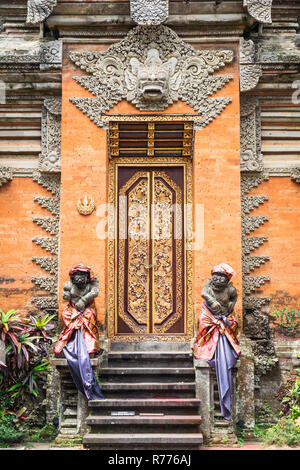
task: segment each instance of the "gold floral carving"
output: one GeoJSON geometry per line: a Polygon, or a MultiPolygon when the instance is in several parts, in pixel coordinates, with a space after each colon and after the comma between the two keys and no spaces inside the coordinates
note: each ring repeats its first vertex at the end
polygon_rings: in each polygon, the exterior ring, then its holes
{"type": "MultiPolygon", "coordinates": [[[[192,220],[187,219],[188,215],[184,213],[184,225],[179,215],[173,218],[172,230],[176,233],[184,227],[184,237],[176,236],[172,248],[168,237],[155,237],[155,230],[162,230],[158,225],[154,228],[152,254],[152,259],[144,263],[146,252],[146,237],[140,236],[137,245],[136,240],[129,241],[129,263],[133,263],[135,269],[128,279],[129,298],[128,305],[135,318],[131,320],[129,316],[122,318],[134,334],[117,334],[118,303],[124,302],[124,288],[120,288],[124,280],[118,266],[122,264],[121,253],[124,246],[124,240],[117,241],[117,226],[116,219],[113,209],[109,213],[108,266],[108,286],[107,323],[108,335],[112,341],[188,341],[193,335],[193,276],[192,271],[193,263],[191,247],[191,236],[192,228],[186,229],[187,224],[192,224],[192,220]],[[149,294],[145,287],[146,281],[154,284],[153,295],[153,312],[152,321],[153,332],[149,335],[149,321],[145,325],[146,313],[149,319],[149,294]],[[184,313],[184,334],[172,334],[166,333],[178,319],[184,313]],[[176,259],[177,268],[176,291],[176,299],[173,298],[175,291],[169,290],[172,281],[171,268],[171,260],[176,259]],[[170,316],[171,304],[176,304],[175,312],[170,316]],[[149,264],[155,264],[157,268],[150,273],[149,264]],[[135,273],[138,269],[141,275],[137,278],[135,273]],[[175,257],[171,253],[175,249],[175,257]]],[[[128,202],[133,207],[137,200],[142,201],[141,208],[145,203],[145,210],[149,210],[148,198],[149,194],[149,171],[137,171],[132,178],[118,192],[117,185],[118,167],[127,166],[140,168],[144,166],[160,166],[159,170],[152,172],[155,182],[153,186],[154,199],[164,204],[166,209],[171,200],[171,193],[176,194],[176,206],[182,203],[192,205],[192,166],[189,158],[147,157],[120,157],[110,162],[109,167],[109,202],[111,207],[117,207],[119,203],[119,195],[124,195],[129,188],[133,189],[128,202]],[[183,191],[176,184],[165,172],[161,171],[162,166],[168,167],[179,166],[184,167],[184,179],[185,183],[183,191]]],[[[146,234],[150,226],[141,224],[140,228],[141,232],[146,234]]],[[[122,210],[120,210],[118,224],[124,224],[122,210]]],[[[163,216],[164,205],[161,213],[151,215],[158,218],[163,216]]],[[[128,222],[130,225],[130,214],[128,222]]]]}

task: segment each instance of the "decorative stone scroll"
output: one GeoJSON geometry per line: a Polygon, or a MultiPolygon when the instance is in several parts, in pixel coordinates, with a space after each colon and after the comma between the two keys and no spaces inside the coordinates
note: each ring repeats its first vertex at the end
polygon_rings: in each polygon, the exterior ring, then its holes
{"type": "Polygon", "coordinates": [[[0,169],[0,187],[7,183],[13,179],[13,172],[12,168],[8,167],[1,166],[0,169]]]}
{"type": "Polygon", "coordinates": [[[240,109],[240,136],[241,158],[241,172],[252,171],[262,171],[263,167],[263,163],[261,147],[261,130],[260,107],[258,98],[255,97],[241,96],[240,109]]]}
{"type": "Polygon", "coordinates": [[[255,88],[257,85],[262,74],[262,69],[260,65],[256,63],[256,52],[255,45],[252,40],[248,40],[241,39],[240,44],[240,88],[241,92],[246,92],[255,88]]]}
{"type": "MultiPolygon", "coordinates": [[[[48,291],[48,295],[41,295],[33,297],[32,300],[37,307],[42,310],[55,311],[58,307],[58,262],[59,230],[60,194],[60,173],[42,173],[38,171],[33,174],[33,180],[48,190],[54,196],[35,196],[34,201],[49,212],[52,216],[40,217],[33,217],[32,221],[45,230],[51,236],[43,237],[36,237],[31,240],[54,256],[34,257],[31,260],[51,275],[43,276],[35,276],[30,280],[42,290],[48,291]]],[[[59,109],[51,99],[47,107],[53,111],[59,109]]]]}
{"type": "Polygon", "coordinates": [[[75,81],[94,94],[97,98],[71,98],[70,101],[100,127],[104,126],[100,116],[122,100],[127,100],[135,105],[137,109],[151,111],[161,111],[180,99],[188,104],[203,118],[199,122],[199,127],[204,127],[217,117],[230,102],[232,98],[210,98],[212,94],[226,85],[234,77],[230,75],[214,76],[214,72],[224,67],[233,60],[233,52],[229,50],[196,50],[179,38],[175,32],[164,26],[148,27],[138,26],[129,32],[125,38],[120,42],[111,46],[105,51],[71,52],[69,57],[76,65],[90,74],[73,77],[75,81]]]}
{"type": "Polygon", "coordinates": [[[252,256],[252,252],[256,250],[261,245],[265,243],[268,239],[267,237],[256,237],[250,236],[254,230],[268,221],[268,217],[264,216],[257,216],[249,215],[254,209],[269,199],[268,196],[248,196],[249,191],[263,182],[268,180],[268,174],[262,172],[248,172],[242,173],[241,182],[242,218],[242,259],[243,281],[243,306],[245,310],[259,309],[265,304],[269,302],[271,298],[265,297],[260,297],[253,295],[256,289],[260,287],[266,282],[270,280],[269,276],[253,276],[249,275],[254,269],[259,267],[271,259],[267,256],[252,256]]]}
{"type": "Polygon", "coordinates": [[[139,25],[159,25],[165,21],[168,17],[169,13],[169,0],[130,0],[130,15],[133,20],[139,25]]]}
{"type": "Polygon", "coordinates": [[[57,3],[57,0],[27,0],[27,17],[26,22],[32,24],[43,22],[45,20],[50,16],[53,10],[57,3]]]}
{"type": "Polygon", "coordinates": [[[61,142],[61,99],[57,98],[48,98],[44,100],[44,106],[42,110],[42,151],[39,157],[39,170],[42,172],[60,172],[61,142]]]}
{"type": "Polygon", "coordinates": [[[244,0],[243,4],[247,9],[249,14],[255,19],[261,23],[272,23],[271,13],[272,5],[272,0],[244,0]]]}
{"type": "Polygon", "coordinates": [[[300,183],[300,168],[291,168],[290,171],[290,176],[293,182],[294,181],[296,183],[300,183]]]}

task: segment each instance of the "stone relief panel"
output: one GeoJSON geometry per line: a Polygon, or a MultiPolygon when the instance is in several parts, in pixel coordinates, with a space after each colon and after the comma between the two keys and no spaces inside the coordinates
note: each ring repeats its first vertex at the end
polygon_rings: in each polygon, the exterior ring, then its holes
{"type": "Polygon", "coordinates": [[[241,39],[240,42],[240,92],[246,92],[251,90],[256,87],[262,75],[262,69],[260,65],[256,63],[257,59],[257,55],[255,45],[252,40],[247,40],[241,39]]]}
{"type": "Polygon", "coordinates": [[[62,40],[56,40],[42,39],[38,40],[34,39],[29,39],[10,37],[0,37],[0,68],[12,68],[19,69],[23,66],[30,67],[35,67],[39,65],[40,70],[56,69],[60,69],[62,65],[62,40]]]}
{"type": "Polygon", "coordinates": [[[133,20],[139,25],[159,25],[165,21],[168,17],[169,13],[169,0],[130,0],[130,15],[133,20]]]}
{"type": "Polygon", "coordinates": [[[240,109],[240,131],[241,153],[241,172],[250,171],[262,171],[263,167],[263,163],[261,147],[261,128],[260,107],[258,98],[249,96],[241,96],[240,109]]]}
{"type": "Polygon", "coordinates": [[[91,92],[97,98],[71,98],[70,101],[99,126],[104,126],[100,116],[122,100],[126,100],[132,103],[140,110],[161,111],[177,101],[181,100],[189,104],[202,119],[199,123],[199,127],[204,127],[219,115],[231,101],[231,98],[211,98],[210,96],[218,90],[223,88],[233,77],[229,75],[215,76],[215,72],[233,61],[233,52],[229,50],[196,50],[179,38],[177,34],[165,26],[149,27],[137,26],[120,42],[111,46],[106,51],[70,52],[70,58],[76,65],[90,74],[73,77],[75,81],[91,92]]]}
{"type": "Polygon", "coordinates": [[[42,172],[60,172],[61,142],[61,98],[48,98],[44,100],[44,105],[42,111],[42,151],[39,157],[39,170],[42,172]]]}

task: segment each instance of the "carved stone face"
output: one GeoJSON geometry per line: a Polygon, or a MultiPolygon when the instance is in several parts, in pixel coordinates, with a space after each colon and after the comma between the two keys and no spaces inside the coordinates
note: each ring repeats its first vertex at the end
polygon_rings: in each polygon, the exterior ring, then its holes
{"type": "Polygon", "coordinates": [[[227,285],[229,281],[229,279],[225,274],[221,273],[214,273],[212,276],[212,281],[214,289],[219,290],[220,290],[224,289],[227,285]]]}
{"type": "Polygon", "coordinates": [[[127,98],[142,108],[142,103],[156,103],[162,102],[167,103],[170,99],[170,94],[173,89],[175,90],[177,86],[175,83],[178,75],[175,71],[177,60],[174,56],[163,63],[159,56],[159,53],[157,49],[153,47],[148,50],[147,57],[144,63],[142,63],[136,58],[132,58],[130,61],[131,70],[126,70],[126,75],[127,85],[130,92],[127,98]]]}
{"type": "Polygon", "coordinates": [[[81,289],[85,287],[90,281],[90,278],[89,273],[80,271],[76,271],[71,277],[71,281],[79,288],[81,289]]]}
{"type": "Polygon", "coordinates": [[[157,50],[151,49],[148,53],[148,62],[146,61],[144,65],[140,67],[137,72],[137,87],[141,96],[146,100],[151,101],[157,101],[163,98],[163,96],[167,94],[168,90],[169,74],[170,76],[169,69],[166,64],[162,64],[159,58],[157,50]]]}

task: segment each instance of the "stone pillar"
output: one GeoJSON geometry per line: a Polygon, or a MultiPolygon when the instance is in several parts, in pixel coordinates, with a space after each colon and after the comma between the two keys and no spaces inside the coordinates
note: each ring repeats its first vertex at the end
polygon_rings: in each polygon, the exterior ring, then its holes
{"type": "Polygon", "coordinates": [[[237,386],[236,395],[236,420],[242,420],[244,423],[244,427],[245,431],[250,431],[253,429],[255,422],[255,413],[254,390],[254,359],[252,350],[251,341],[242,334],[239,338],[241,353],[239,361],[239,366],[237,372],[236,382],[237,386]]]}
{"type": "Polygon", "coordinates": [[[205,440],[209,439],[211,435],[212,424],[213,414],[213,399],[211,386],[210,373],[210,367],[206,361],[198,360],[194,359],[195,374],[196,392],[196,398],[201,399],[201,414],[202,418],[201,429],[205,440]]]}

